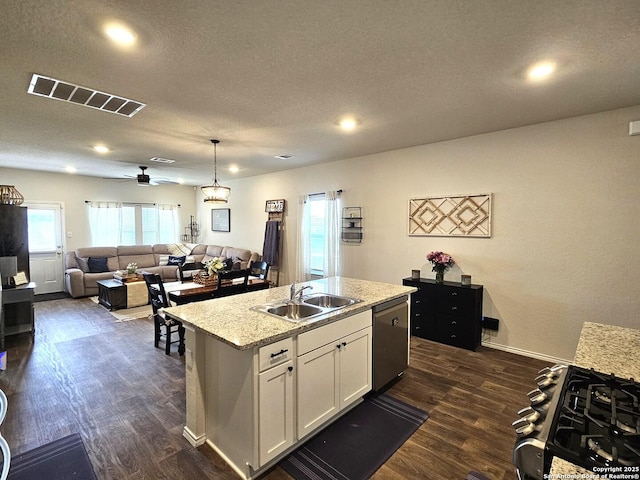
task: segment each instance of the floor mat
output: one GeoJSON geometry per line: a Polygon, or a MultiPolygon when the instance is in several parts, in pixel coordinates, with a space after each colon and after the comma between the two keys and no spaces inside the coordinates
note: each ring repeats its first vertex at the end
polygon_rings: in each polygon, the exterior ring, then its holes
{"type": "Polygon", "coordinates": [[[280,462],[280,466],[297,480],[366,480],[387,461],[393,454],[428,418],[428,413],[385,394],[379,394],[369,398],[339,419],[280,462]]]}
{"type": "Polygon", "coordinates": [[[70,479],[97,480],[96,476],[79,433],[75,433],[68,436],[29,451],[20,455],[14,456],[11,461],[10,469],[7,480],[66,480],[70,479]]]}

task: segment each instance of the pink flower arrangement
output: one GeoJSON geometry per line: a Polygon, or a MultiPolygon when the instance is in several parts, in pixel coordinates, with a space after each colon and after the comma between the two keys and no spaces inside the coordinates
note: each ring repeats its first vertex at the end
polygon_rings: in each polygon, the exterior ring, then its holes
{"type": "Polygon", "coordinates": [[[456,263],[454,260],[449,254],[442,252],[438,251],[434,251],[426,255],[426,259],[433,264],[432,271],[436,272],[443,273],[456,263]]]}

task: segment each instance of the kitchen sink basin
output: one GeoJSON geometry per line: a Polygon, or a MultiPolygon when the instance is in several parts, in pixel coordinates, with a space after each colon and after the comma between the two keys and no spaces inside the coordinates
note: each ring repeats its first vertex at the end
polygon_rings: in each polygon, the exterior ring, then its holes
{"type": "Polygon", "coordinates": [[[252,310],[263,313],[296,323],[316,319],[322,315],[352,305],[361,301],[361,300],[341,296],[321,293],[304,296],[301,300],[290,301],[284,300],[268,304],[251,307],[252,310]]]}
{"type": "Polygon", "coordinates": [[[304,319],[324,312],[323,309],[315,306],[302,303],[288,303],[283,305],[273,306],[266,309],[266,312],[275,315],[289,319],[296,320],[304,319]]]}
{"type": "Polygon", "coordinates": [[[358,300],[351,298],[334,295],[326,294],[313,294],[303,298],[303,303],[331,309],[336,308],[340,308],[351,305],[358,302],[358,300]]]}

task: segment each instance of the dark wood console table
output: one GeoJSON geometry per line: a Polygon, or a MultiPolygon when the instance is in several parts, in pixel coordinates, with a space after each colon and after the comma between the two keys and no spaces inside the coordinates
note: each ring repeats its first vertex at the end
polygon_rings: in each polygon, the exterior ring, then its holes
{"type": "Polygon", "coordinates": [[[417,287],[418,291],[411,295],[410,330],[412,335],[447,344],[471,350],[475,350],[481,343],[482,319],[483,286],[474,284],[464,286],[457,282],[446,281],[442,284],[438,284],[432,279],[418,279],[404,278],[403,285],[417,287]]]}
{"type": "Polygon", "coordinates": [[[5,347],[5,336],[28,332],[35,335],[34,310],[34,296],[36,285],[34,281],[30,283],[12,288],[2,290],[2,312],[0,320],[0,351],[3,351],[5,347]]]}

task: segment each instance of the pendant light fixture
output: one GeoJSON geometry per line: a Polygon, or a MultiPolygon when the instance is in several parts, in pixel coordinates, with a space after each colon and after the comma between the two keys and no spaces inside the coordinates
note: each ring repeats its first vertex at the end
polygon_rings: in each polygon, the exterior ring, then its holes
{"type": "Polygon", "coordinates": [[[205,186],[201,187],[202,192],[205,196],[204,202],[207,203],[222,204],[227,203],[231,189],[228,187],[222,186],[218,184],[217,175],[217,152],[216,148],[220,141],[216,139],[212,139],[211,142],[214,146],[214,177],[212,185],[205,186]]]}

